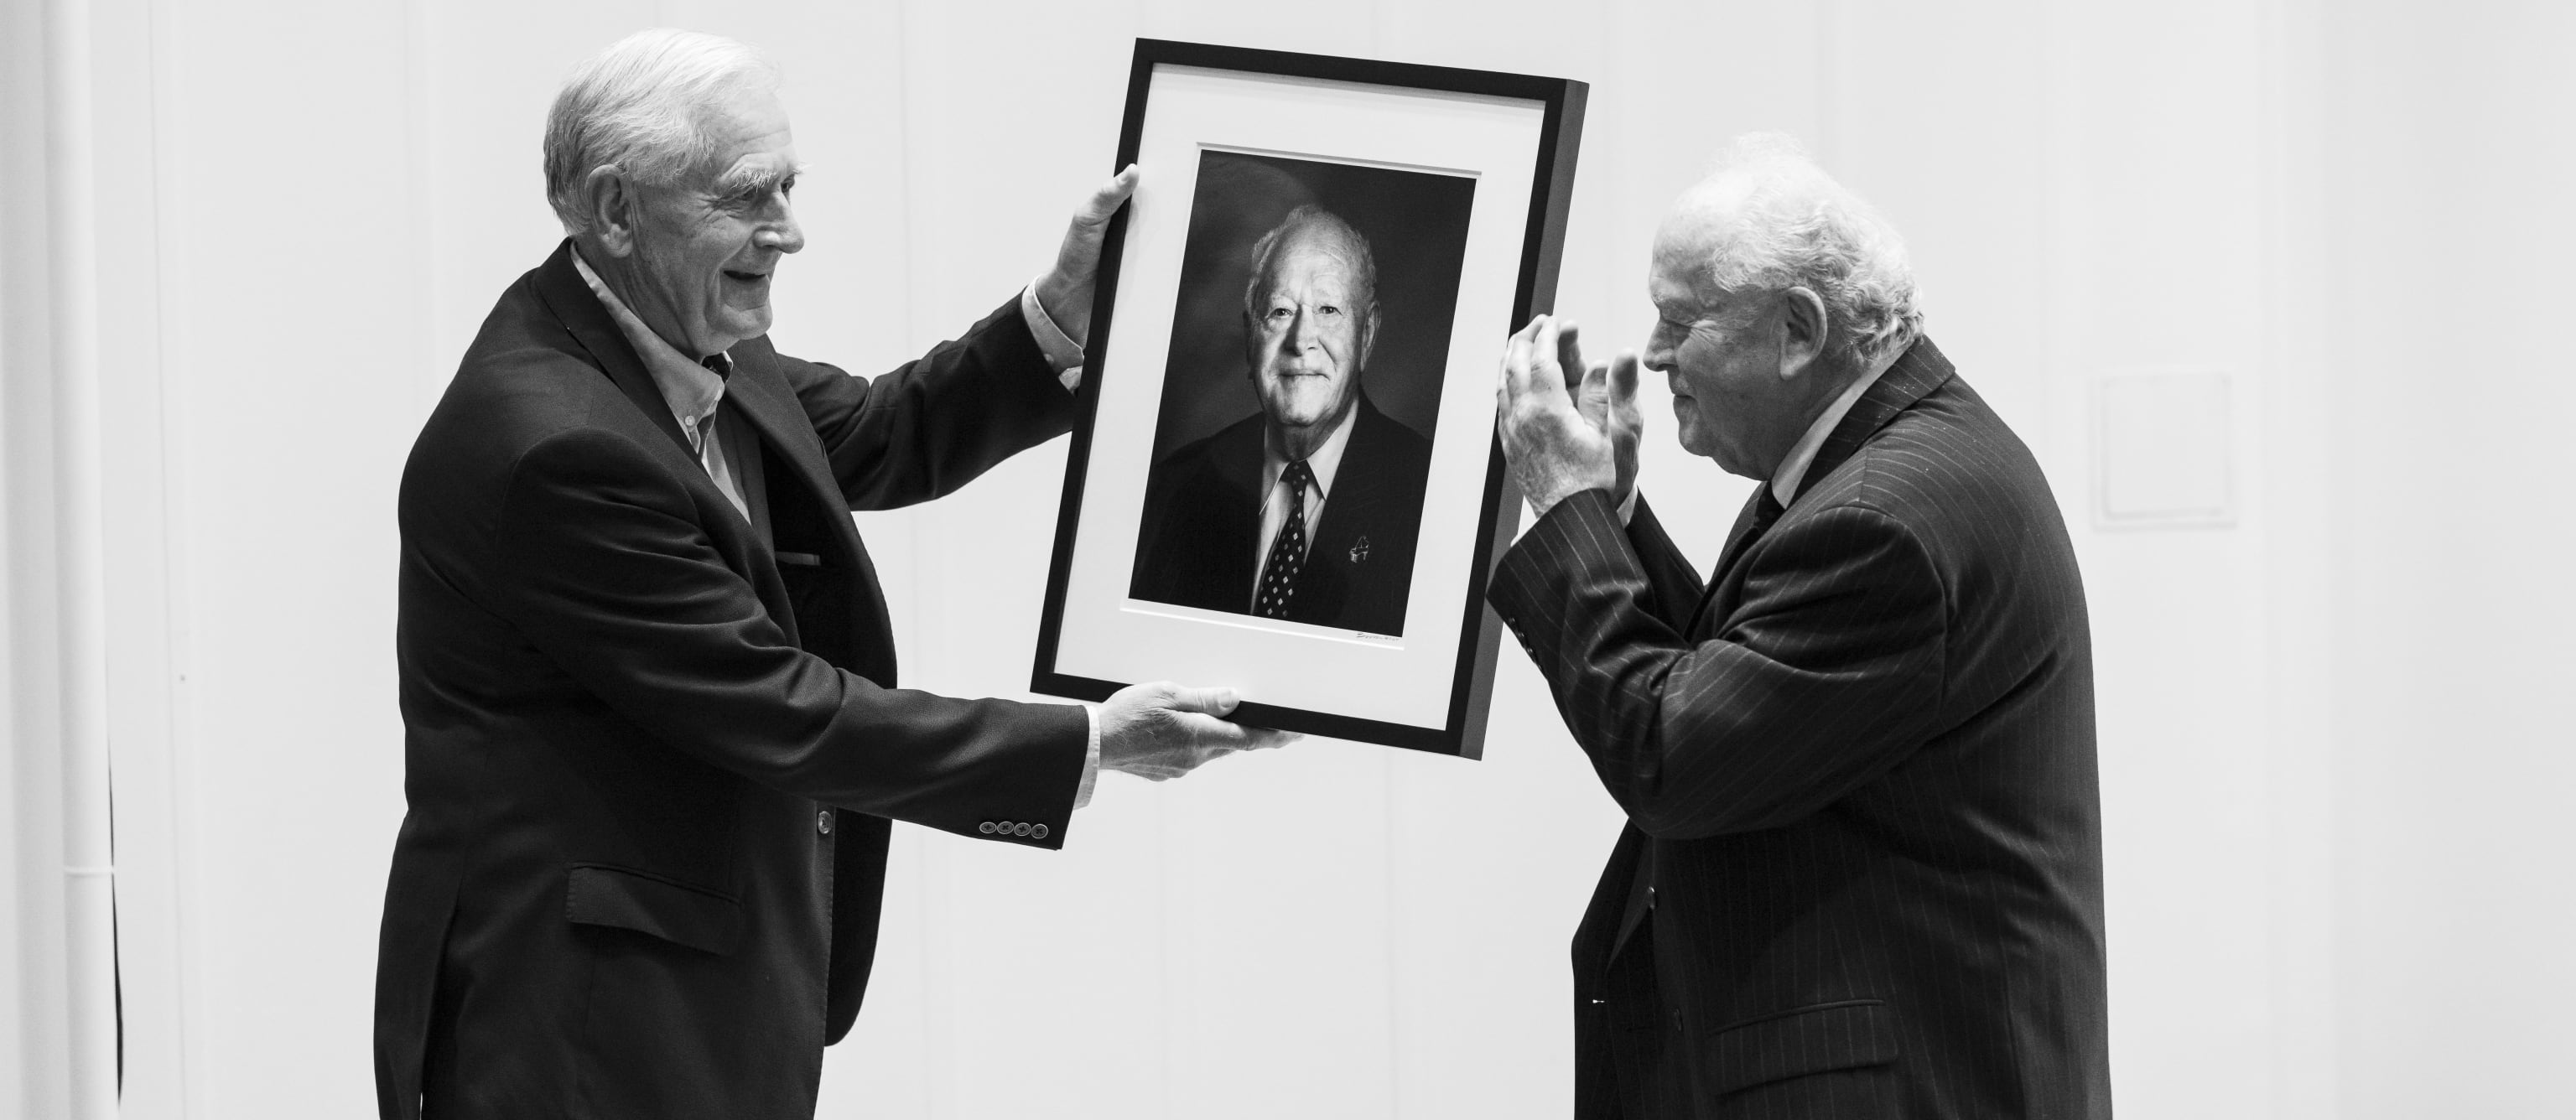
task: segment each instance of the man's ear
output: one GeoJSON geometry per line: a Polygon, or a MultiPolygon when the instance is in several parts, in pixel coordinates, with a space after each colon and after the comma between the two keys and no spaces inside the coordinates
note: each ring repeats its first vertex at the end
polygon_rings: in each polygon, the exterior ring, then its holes
{"type": "Polygon", "coordinates": [[[1781,293],[1779,306],[1781,354],[1779,374],[1783,381],[1794,379],[1813,367],[1824,351],[1829,327],[1828,313],[1820,297],[1810,289],[1799,285],[1781,293]]]}
{"type": "Polygon", "coordinates": [[[639,218],[640,200],[632,186],[616,168],[605,166],[593,169],[584,181],[581,198],[590,227],[590,234],[604,251],[615,257],[626,257],[635,250],[635,226],[639,218]]]}
{"type": "Polygon", "coordinates": [[[1381,321],[1381,315],[1378,305],[1372,301],[1363,317],[1360,325],[1357,367],[1363,371],[1367,368],[1381,321]]]}
{"type": "Polygon", "coordinates": [[[1259,351],[1259,330],[1253,312],[1247,307],[1242,313],[1241,320],[1243,331],[1243,351],[1247,376],[1257,384],[1259,377],[1260,356],[1259,351]]]}

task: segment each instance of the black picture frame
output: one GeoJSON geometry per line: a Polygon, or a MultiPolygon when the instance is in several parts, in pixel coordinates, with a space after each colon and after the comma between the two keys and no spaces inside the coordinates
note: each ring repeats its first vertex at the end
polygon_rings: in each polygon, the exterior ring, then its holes
{"type": "MultiPolygon", "coordinates": [[[[1525,102],[1541,113],[1507,322],[1495,321],[1485,333],[1497,353],[1507,331],[1552,308],[1588,86],[1581,81],[1477,70],[1139,38],[1135,47],[1115,168],[1138,162],[1157,76],[1185,68],[1306,86],[1322,83],[1525,102]]],[[[1250,688],[1232,718],[1247,725],[1463,757],[1480,758],[1502,623],[1483,602],[1491,565],[1516,532],[1522,498],[1509,479],[1500,443],[1487,425],[1482,477],[1463,595],[1445,605],[1459,618],[1454,647],[1446,651],[1448,702],[1440,726],[1253,699],[1261,690],[1250,688]]],[[[1109,347],[1134,205],[1115,214],[1106,233],[1081,385],[1030,688],[1037,693],[1097,701],[1132,682],[1066,671],[1061,658],[1076,550],[1083,540],[1082,520],[1104,389],[1144,357],[1126,362],[1109,347]]],[[[1191,665],[1175,664],[1161,676],[1194,685],[1243,683],[1196,679],[1191,665]]],[[[1421,533],[1432,532],[1433,510],[1423,510],[1421,533]]]]}

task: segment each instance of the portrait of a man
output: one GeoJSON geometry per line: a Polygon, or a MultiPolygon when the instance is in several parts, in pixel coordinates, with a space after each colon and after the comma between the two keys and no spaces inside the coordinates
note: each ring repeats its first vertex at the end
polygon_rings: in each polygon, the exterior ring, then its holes
{"type": "Polygon", "coordinates": [[[1435,412],[1472,181],[1428,174],[1324,164],[1284,172],[1266,165],[1303,162],[1211,152],[1205,157],[1190,246],[1207,276],[1185,276],[1130,593],[1139,599],[1387,636],[1402,635],[1433,442],[1427,429],[1435,412]],[[1405,204],[1447,206],[1455,232],[1401,220],[1405,204]],[[1283,202],[1293,204],[1232,254],[1216,243],[1244,244],[1247,213],[1275,213],[1283,202]],[[1399,292],[1381,272],[1380,262],[1400,253],[1409,267],[1399,292]],[[1228,323],[1205,310],[1210,289],[1237,303],[1228,323]],[[1202,358],[1210,335],[1231,344],[1232,354],[1202,358]],[[1206,427],[1209,412],[1218,413],[1215,431],[1180,440],[1178,430],[1206,427]],[[1425,262],[1420,242],[1449,234],[1425,262]],[[1410,334],[1411,353],[1388,342],[1410,334]],[[1250,167],[1225,167],[1219,161],[1262,161],[1250,167]]]}

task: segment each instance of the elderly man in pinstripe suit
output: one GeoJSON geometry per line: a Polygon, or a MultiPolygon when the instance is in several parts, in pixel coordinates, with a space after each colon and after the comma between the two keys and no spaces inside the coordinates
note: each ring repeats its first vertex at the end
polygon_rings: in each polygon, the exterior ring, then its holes
{"type": "Polygon", "coordinates": [[[1488,597],[1546,677],[1573,736],[1629,819],[1574,941],[1578,1117],[2109,1117],[2102,880],[2089,631],[2078,570],[2058,508],[2031,453],[1926,338],[1902,244],[1887,223],[1780,137],[1739,139],[1713,175],[1684,194],[1656,235],[1649,288],[1660,318],[1642,361],[1670,381],[1681,446],[1761,483],[1704,581],[1635,493],[1638,355],[1587,368],[1572,326],[1540,317],[1509,341],[1500,391],[1504,450],[1538,520],[1497,566],[1488,597]]]}

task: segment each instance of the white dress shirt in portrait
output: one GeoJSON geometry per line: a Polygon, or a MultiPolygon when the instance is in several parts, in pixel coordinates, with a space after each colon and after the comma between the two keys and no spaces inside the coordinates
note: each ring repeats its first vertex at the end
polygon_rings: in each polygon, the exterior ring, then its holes
{"type": "MultiPolygon", "coordinates": [[[[1259,534],[1255,554],[1265,565],[1274,541],[1286,523],[1289,508],[1282,479],[1289,462],[1276,430],[1264,425],[1263,492],[1259,534]]],[[[1324,442],[1305,459],[1314,480],[1302,496],[1304,522],[1309,542],[1314,539],[1315,527],[1328,497],[1359,409],[1354,405],[1324,442]]],[[[1246,611],[1254,611],[1264,573],[1256,571],[1252,589],[1247,597],[1246,611]]]]}

